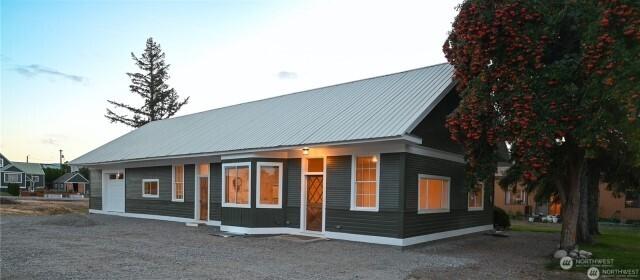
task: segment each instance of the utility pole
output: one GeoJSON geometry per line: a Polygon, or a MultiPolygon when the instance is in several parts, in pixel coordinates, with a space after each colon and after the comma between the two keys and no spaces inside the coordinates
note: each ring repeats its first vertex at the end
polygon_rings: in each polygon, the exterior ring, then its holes
{"type": "Polygon", "coordinates": [[[62,168],[63,158],[64,157],[62,153],[63,151],[61,148],[59,151],[59,160],[60,168],[62,168]]]}
{"type": "Polygon", "coordinates": [[[26,158],[26,163],[29,163],[29,155],[27,155],[26,158]]]}

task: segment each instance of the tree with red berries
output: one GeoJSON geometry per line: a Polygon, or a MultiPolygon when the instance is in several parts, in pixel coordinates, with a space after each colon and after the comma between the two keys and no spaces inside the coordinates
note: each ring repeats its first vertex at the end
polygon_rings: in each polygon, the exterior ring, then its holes
{"type": "Polygon", "coordinates": [[[447,122],[452,138],[463,145],[467,161],[468,182],[488,180],[495,172],[498,158],[497,147],[506,142],[510,147],[510,160],[513,164],[507,173],[530,185],[554,185],[561,200],[563,221],[560,247],[567,249],[575,247],[579,212],[581,181],[586,177],[588,162],[607,156],[636,169],[640,164],[640,125],[637,120],[640,106],[640,3],[632,0],[520,1],[510,0],[466,0],[460,7],[451,32],[443,47],[447,59],[454,67],[454,73],[461,99],[460,105],[449,117],[447,122]]]}

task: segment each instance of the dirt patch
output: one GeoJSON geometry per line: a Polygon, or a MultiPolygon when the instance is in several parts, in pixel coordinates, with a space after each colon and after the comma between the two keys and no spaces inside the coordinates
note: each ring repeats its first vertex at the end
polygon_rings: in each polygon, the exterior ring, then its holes
{"type": "Polygon", "coordinates": [[[3,199],[0,204],[0,215],[21,215],[34,216],[53,215],[70,214],[74,213],[81,214],[87,213],[88,205],[88,201],[53,201],[17,200],[3,199]],[[12,202],[5,203],[5,201],[10,201],[12,202]]]}

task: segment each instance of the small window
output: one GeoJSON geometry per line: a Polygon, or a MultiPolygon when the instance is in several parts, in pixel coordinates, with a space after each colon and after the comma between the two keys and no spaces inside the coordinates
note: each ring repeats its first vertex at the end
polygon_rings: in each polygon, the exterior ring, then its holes
{"type": "Polygon", "coordinates": [[[159,196],[159,180],[157,179],[144,179],[142,180],[143,190],[143,197],[158,198],[159,196]]]}
{"type": "Polygon", "coordinates": [[[510,188],[506,191],[505,196],[505,205],[525,205],[526,199],[526,193],[524,188],[522,187],[517,187],[513,188],[510,188]]]}
{"type": "Polygon", "coordinates": [[[353,181],[351,210],[378,210],[378,198],[377,200],[378,192],[378,161],[377,156],[353,156],[354,164],[354,168],[353,181]]]}
{"type": "Polygon", "coordinates": [[[637,192],[630,192],[630,191],[625,193],[625,208],[640,208],[640,194],[637,192]]]}
{"type": "Polygon", "coordinates": [[[37,175],[33,175],[31,178],[32,182],[39,182],[39,177],[37,175]]]}
{"type": "Polygon", "coordinates": [[[471,211],[476,211],[483,210],[484,187],[484,185],[482,184],[477,184],[473,189],[469,191],[468,196],[468,210],[471,211]]]}
{"type": "Polygon", "coordinates": [[[420,175],[419,178],[418,203],[418,213],[436,213],[449,212],[449,199],[450,179],[445,177],[424,175],[420,175]]]}
{"type": "Polygon", "coordinates": [[[18,173],[5,173],[4,176],[4,183],[21,183],[22,179],[22,174],[18,173]]]}
{"type": "Polygon", "coordinates": [[[173,201],[182,202],[184,201],[184,165],[178,165],[174,166],[174,172],[173,176],[174,180],[173,187],[173,195],[172,199],[173,201]]]}
{"type": "Polygon", "coordinates": [[[310,173],[322,173],[324,170],[324,159],[322,158],[308,158],[307,161],[307,172],[310,173]]]}
{"type": "Polygon", "coordinates": [[[210,167],[208,163],[203,163],[198,165],[198,171],[199,177],[209,177],[210,167]]]}
{"type": "Polygon", "coordinates": [[[250,163],[237,163],[223,164],[223,175],[224,173],[223,182],[223,207],[236,207],[249,208],[251,207],[250,200],[251,194],[250,163]]]}
{"type": "Polygon", "coordinates": [[[258,208],[281,208],[282,182],[282,163],[275,163],[259,162],[257,165],[258,171],[257,186],[258,208]]]}
{"type": "Polygon", "coordinates": [[[109,174],[109,179],[112,180],[120,180],[124,179],[124,174],[122,173],[113,173],[109,174]]]}

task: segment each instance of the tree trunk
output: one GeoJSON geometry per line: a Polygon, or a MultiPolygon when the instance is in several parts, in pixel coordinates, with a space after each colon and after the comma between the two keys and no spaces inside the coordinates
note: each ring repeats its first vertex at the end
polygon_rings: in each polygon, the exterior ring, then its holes
{"type": "Polygon", "coordinates": [[[590,180],[592,176],[588,173],[593,170],[588,162],[584,168],[582,168],[580,186],[580,201],[578,218],[577,233],[577,239],[578,243],[585,243],[589,244],[593,242],[592,237],[589,231],[589,217],[588,213],[589,207],[589,194],[590,180]]]}
{"type": "Polygon", "coordinates": [[[596,169],[590,171],[589,177],[588,206],[588,229],[591,235],[600,235],[598,222],[599,218],[599,198],[600,170],[596,168],[596,169]]]}
{"type": "Polygon", "coordinates": [[[562,220],[563,220],[561,233],[560,248],[567,250],[571,250],[575,247],[577,239],[577,231],[578,219],[580,208],[580,187],[581,175],[584,164],[583,154],[579,156],[575,155],[569,159],[567,163],[566,177],[563,181],[564,185],[558,186],[562,198],[562,220]]]}

